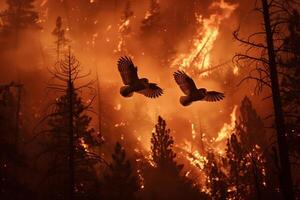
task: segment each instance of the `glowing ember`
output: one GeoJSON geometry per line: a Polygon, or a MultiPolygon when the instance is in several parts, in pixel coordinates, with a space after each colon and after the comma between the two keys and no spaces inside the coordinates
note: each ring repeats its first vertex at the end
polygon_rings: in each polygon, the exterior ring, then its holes
{"type": "Polygon", "coordinates": [[[84,148],[85,152],[89,152],[89,148],[88,144],[86,144],[83,138],[80,138],[79,141],[81,146],[84,148]]]}
{"type": "Polygon", "coordinates": [[[200,26],[194,39],[193,40],[193,46],[189,53],[180,55],[179,57],[174,60],[172,66],[179,66],[180,69],[187,68],[191,68],[197,72],[202,70],[209,69],[211,65],[211,57],[210,55],[214,44],[217,38],[219,33],[219,29],[221,24],[224,19],[228,18],[237,7],[237,5],[231,5],[222,0],[219,2],[214,2],[209,8],[214,8],[221,9],[223,13],[212,14],[209,18],[205,18],[201,15],[196,13],[196,17],[197,21],[200,26]]]}

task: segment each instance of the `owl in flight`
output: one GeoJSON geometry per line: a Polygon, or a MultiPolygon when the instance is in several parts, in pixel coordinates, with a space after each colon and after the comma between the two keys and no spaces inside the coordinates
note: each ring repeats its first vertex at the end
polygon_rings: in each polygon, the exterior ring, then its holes
{"type": "Polygon", "coordinates": [[[124,84],[125,85],[120,88],[120,94],[124,97],[131,97],[135,91],[136,92],[139,93],[147,97],[152,98],[156,98],[162,95],[163,94],[163,90],[154,83],[150,83],[148,79],[146,78],[139,78],[137,72],[137,68],[133,63],[131,59],[131,58],[125,56],[120,58],[117,63],[119,72],[120,72],[121,77],[124,84]]]}
{"type": "Polygon", "coordinates": [[[213,102],[222,100],[225,97],[223,93],[218,92],[214,91],[208,91],[204,88],[202,88],[198,89],[195,84],[194,82],[185,72],[181,71],[175,71],[173,75],[176,82],[186,96],[181,96],[180,98],[180,102],[183,106],[187,106],[191,104],[192,102],[197,101],[206,101],[213,102]]]}

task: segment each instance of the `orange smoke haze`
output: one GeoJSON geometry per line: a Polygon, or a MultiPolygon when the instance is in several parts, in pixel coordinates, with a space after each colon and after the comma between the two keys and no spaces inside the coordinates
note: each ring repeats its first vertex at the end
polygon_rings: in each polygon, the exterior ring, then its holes
{"type": "MultiPolygon", "coordinates": [[[[141,22],[144,18],[149,8],[149,1],[131,0],[131,8],[133,15],[125,25],[130,26],[131,32],[123,38],[127,53],[138,67],[138,73],[140,77],[147,77],[151,82],[155,82],[164,89],[164,95],[157,99],[148,99],[138,94],[134,94],[132,98],[124,98],[118,93],[122,83],[116,64],[119,57],[124,55],[120,47],[120,30],[122,13],[125,7],[125,1],[112,1],[90,0],[88,5],[83,1],[63,0],[40,0],[36,2],[36,6],[41,13],[40,22],[42,29],[37,33],[29,33],[25,35],[20,46],[20,55],[17,61],[11,60],[11,51],[3,55],[8,63],[12,62],[24,72],[22,79],[27,88],[33,87],[32,95],[37,97],[35,101],[30,103],[34,108],[46,98],[43,90],[49,77],[47,70],[55,63],[55,39],[51,34],[54,28],[57,16],[61,16],[63,20],[63,25],[66,29],[66,36],[71,40],[70,44],[75,55],[80,62],[84,71],[91,71],[91,75],[84,81],[97,80],[97,72],[99,76],[100,92],[100,102],[94,101],[94,111],[98,112],[98,106],[100,106],[101,133],[108,142],[123,141],[129,145],[140,144],[143,150],[150,150],[150,141],[151,133],[159,115],[165,119],[177,144],[186,151],[188,151],[205,163],[205,159],[198,150],[189,150],[193,140],[203,130],[208,140],[217,139],[215,144],[221,152],[225,148],[224,142],[232,130],[238,114],[238,106],[245,95],[251,96],[254,101],[252,85],[236,87],[243,74],[243,69],[237,69],[230,61],[235,52],[239,47],[233,42],[232,33],[237,27],[241,13],[241,9],[238,3],[221,0],[191,3],[188,1],[160,0],[160,10],[165,30],[161,35],[143,36],[140,29],[141,22]],[[197,102],[187,107],[180,106],[179,99],[183,94],[173,79],[173,72],[179,69],[185,70],[191,75],[198,87],[204,87],[209,90],[224,91],[226,96],[224,100],[217,103],[197,102]],[[203,77],[195,73],[226,62],[227,64],[208,73],[203,77]],[[28,71],[35,72],[30,75],[28,71]]],[[[6,81],[12,80],[16,72],[12,70],[7,70],[10,75],[2,78],[6,81]]],[[[198,163],[190,158],[192,164],[200,166],[204,163],[198,163]]],[[[94,127],[98,128],[96,116],[94,116],[94,127]]],[[[42,115],[43,108],[39,108],[38,116],[42,115]]],[[[259,111],[264,105],[260,104],[258,107],[259,111]]],[[[84,98],[88,99],[91,95],[87,94],[84,98]]],[[[31,90],[26,92],[31,95],[31,90]]]]}

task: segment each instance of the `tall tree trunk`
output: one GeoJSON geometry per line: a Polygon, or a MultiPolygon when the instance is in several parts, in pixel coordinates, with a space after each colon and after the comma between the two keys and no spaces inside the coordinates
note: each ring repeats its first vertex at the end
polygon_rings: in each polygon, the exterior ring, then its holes
{"type": "Polygon", "coordinates": [[[98,66],[97,69],[97,89],[98,105],[98,126],[100,139],[102,140],[102,136],[101,125],[101,104],[100,89],[100,82],[98,70],[98,66]]]}
{"type": "Polygon", "coordinates": [[[15,124],[15,143],[17,150],[19,146],[19,139],[20,133],[19,135],[20,125],[20,118],[21,102],[21,89],[22,86],[19,82],[16,86],[17,92],[17,100],[16,111],[15,115],[16,113],[15,124]]]}
{"type": "Polygon", "coordinates": [[[257,200],[261,200],[262,199],[261,196],[261,192],[260,188],[259,177],[256,163],[254,158],[252,156],[251,159],[252,165],[253,175],[254,181],[256,192],[257,200]]]}
{"type": "Polygon", "coordinates": [[[69,173],[69,200],[73,200],[74,198],[74,189],[75,185],[74,170],[74,141],[73,122],[73,94],[74,90],[73,86],[71,70],[71,58],[70,49],[69,51],[69,64],[69,70],[68,85],[67,89],[69,93],[68,99],[69,101],[69,128],[69,173]]]}
{"type": "Polygon", "coordinates": [[[264,23],[265,27],[267,44],[268,48],[269,66],[271,83],[272,89],[272,94],[273,104],[275,116],[275,120],[277,135],[277,140],[279,153],[280,167],[279,179],[280,183],[280,188],[283,195],[286,200],[294,200],[293,185],[291,175],[291,170],[289,158],[289,154],[284,118],[282,109],[278,78],[276,62],[276,57],[274,49],[273,36],[270,20],[270,14],[268,2],[267,0],[262,0],[263,10],[264,23]]]}

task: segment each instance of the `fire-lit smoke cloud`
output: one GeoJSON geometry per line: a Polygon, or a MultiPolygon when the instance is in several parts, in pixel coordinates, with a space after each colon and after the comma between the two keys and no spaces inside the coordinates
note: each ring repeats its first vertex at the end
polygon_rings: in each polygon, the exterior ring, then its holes
{"type": "MultiPolygon", "coordinates": [[[[79,0],[37,0],[36,7],[40,12],[40,23],[43,28],[36,33],[27,33],[18,52],[21,56],[17,62],[10,51],[2,55],[12,67],[15,64],[25,70],[22,79],[27,89],[27,95],[37,99],[33,104],[36,111],[38,106],[45,107],[44,103],[45,95],[41,87],[46,87],[46,81],[49,77],[48,69],[55,63],[55,39],[51,33],[55,26],[55,21],[58,16],[62,17],[63,26],[66,30],[66,36],[70,41],[71,48],[85,72],[90,70],[92,74],[83,81],[97,80],[100,86],[98,91],[99,101],[94,102],[93,111],[100,114],[98,125],[98,115],[93,115],[93,122],[96,129],[101,128],[100,132],[108,142],[122,141],[129,150],[129,154],[146,151],[149,155],[151,134],[159,114],[165,119],[176,144],[176,150],[188,155],[187,160],[193,166],[201,168],[205,162],[204,150],[195,145],[201,132],[211,146],[216,145],[220,150],[224,149],[223,143],[232,130],[238,113],[237,106],[245,95],[252,96],[250,87],[238,89],[234,86],[233,92],[226,93],[224,101],[214,103],[204,102],[196,102],[187,107],[180,106],[179,99],[183,94],[171,75],[180,68],[190,74],[199,88],[204,87],[209,90],[224,91],[230,90],[224,84],[228,79],[225,73],[238,70],[232,65],[221,67],[207,73],[205,77],[198,75],[202,71],[224,62],[232,57],[236,48],[232,42],[232,33],[240,7],[237,3],[223,0],[203,1],[160,0],[160,22],[164,27],[160,34],[154,34],[146,37],[141,32],[141,23],[149,9],[149,0],[132,0],[130,9],[133,13],[128,18],[124,18],[124,11],[126,7],[126,1],[79,0]],[[119,94],[119,90],[123,83],[116,66],[118,58],[125,55],[130,55],[137,66],[140,78],[146,77],[152,82],[156,83],[164,89],[164,95],[157,99],[148,99],[138,94],[134,94],[132,98],[124,98],[119,94]],[[40,75],[38,79],[36,74],[40,75]]],[[[88,99],[91,95],[82,92],[83,98],[88,99]]],[[[232,79],[237,78],[240,74],[236,74],[232,79]]],[[[9,78],[17,76],[10,75],[9,78]]]]}
{"type": "Polygon", "coordinates": [[[179,66],[180,69],[186,69],[190,68],[194,71],[202,71],[210,67],[211,67],[211,52],[213,48],[220,31],[220,26],[224,19],[228,19],[237,7],[237,4],[230,4],[225,2],[222,0],[220,2],[216,1],[210,5],[209,9],[214,10],[216,9],[218,11],[216,13],[212,13],[208,18],[204,18],[200,13],[194,13],[197,20],[197,24],[198,28],[196,35],[193,40],[193,45],[191,49],[188,53],[184,53],[179,56],[174,61],[172,65],[175,66],[179,66]]]}

